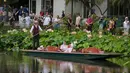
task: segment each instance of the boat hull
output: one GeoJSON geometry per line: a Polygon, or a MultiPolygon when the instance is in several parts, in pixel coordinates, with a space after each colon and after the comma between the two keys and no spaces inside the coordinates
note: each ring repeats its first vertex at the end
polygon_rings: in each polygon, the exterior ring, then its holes
{"type": "Polygon", "coordinates": [[[109,58],[113,58],[121,56],[121,54],[109,53],[102,54],[98,54],[94,53],[96,54],[92,53],[94,54],[86,53],[69,53],[57,52],[53,52],[41,51],[27,50],[22,51],[25,52],[23,53],[30,56],[39,57],[47,58],[50,59],[48,58],[53,59],[73,59],[77,60],[75,59],[80,60],[104,60],[109,58]]]}

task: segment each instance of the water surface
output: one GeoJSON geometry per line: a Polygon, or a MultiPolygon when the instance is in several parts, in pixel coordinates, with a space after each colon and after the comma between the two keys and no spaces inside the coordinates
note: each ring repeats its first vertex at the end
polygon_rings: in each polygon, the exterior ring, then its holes
{"type": "Polygon", "coordinates": [[[81,62],[83,61],[77,62],[64,61],[58,60],[44,59],[42,58],[32,57],[20,55],[15,54],[11,55],[4,54],[0,54],[0,73],[130,73],[130,68],[127,66],[121,66],[117,64],[107,61],[91,61],[81,62]]]}

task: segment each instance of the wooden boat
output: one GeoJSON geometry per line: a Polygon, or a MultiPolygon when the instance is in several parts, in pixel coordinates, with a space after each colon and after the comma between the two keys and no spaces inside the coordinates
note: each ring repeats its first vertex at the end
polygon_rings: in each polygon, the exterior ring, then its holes
{"type": "Polygon", "coordinates": [[[22,50],[22,53],[23,51],[25,55],[33,56],[36,57],[40,57],[50,59],[60,59],[65,60],[69,59],[70,61],[70,59],[75,60],[105,60],[109,58],[112,58],[119,57],[123,54],[117,53],[100,53],[102,54],[96,53],[81,53],[75,52],[69,53],[59,52],[45,51],[31,50],[22,50]]]}

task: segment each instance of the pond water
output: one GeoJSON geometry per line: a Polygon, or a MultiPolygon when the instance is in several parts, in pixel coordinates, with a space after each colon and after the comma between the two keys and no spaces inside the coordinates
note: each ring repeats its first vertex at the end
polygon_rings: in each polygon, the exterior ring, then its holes
{"type": "MultiPolygon", "coordinates": [[[[0,73],[130,73],[129,62],[128,62],[124,64],[128,64],[126,66],[122,66],[109,61],[94,61],[78,62],[73,62],[67,61],[55,60],[40,58],[35,57],[31,57],[22,55],[12,54],[13,55],[7,54],[2,54],[4,53],[0,54],[0,73]]],[[[120,65],[120,62],[123,62],[119,60],[118,60],[120,65]]]]}

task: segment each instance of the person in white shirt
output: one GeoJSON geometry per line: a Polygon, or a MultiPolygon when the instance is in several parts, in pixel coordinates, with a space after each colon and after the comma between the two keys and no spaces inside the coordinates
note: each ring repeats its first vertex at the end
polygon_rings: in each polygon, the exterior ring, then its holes
{"type": "Polygon", "coordinates": [[[80,27],[81,17],[79,13],[76,18],[76,22],[75,23],[77,28],[79,28],[80,27]]]}
{"type": "Polygon", "coordinates": [[[27,13],[25,19],[26,28],[30,28],[29,27],[31,23],[31,19],[29,15],[27,13]]]}
{"type": "Polygon", "coordinates": [[[124,34],[124,35],[128,35],[129,33],[130,23],[127,16],[126,18],[125,16],[125,21],[123,22],[124,34]]]}
{"type": "Polygon", "coordinates": [[[49,24],[51,20],[50,16],[47,14],[46,15],[44,18],[44,21],[43,26],[49,25],[49,24]]]}
{"type": "Polygon", "coordinates": [[[68,46],[67,47],[66,42],[62,42],[64,43],[60,46],[60,50],[64,52],[65,50],[66,52],[66,50],[68,46]]]}
{"type": "Polygon", "coordinates": [[[39,46],[39,31],[42,31],[41,27],[37,24],[39,24],[38,21],[34,21],[34,24],[31,29],[30,32],[31,33],[33,34],[33,49],[36,50],[39,46]]]}
{"type": "Polygon", "coordinates": [[[23,13],[22,16],[19,16],[19,22],[20,28],[24,28],[25,26],[25,15],[23,13]]]}
{"type": "Polygon", "coordinates": [[[73,45],[74,47],[73,43],[72,43],[68,45],[68,50],[67,48],[66,52],[71,53],[73,49],[73,45]]]}
{"type": "Polygon", "coordinates": [[[71,53],[73,49],[73,44],[71,43],[70,45],[66,45],[66,41],[65,43],[64,41],[60,48],[60,50],[66,53],[71,53]]]}

